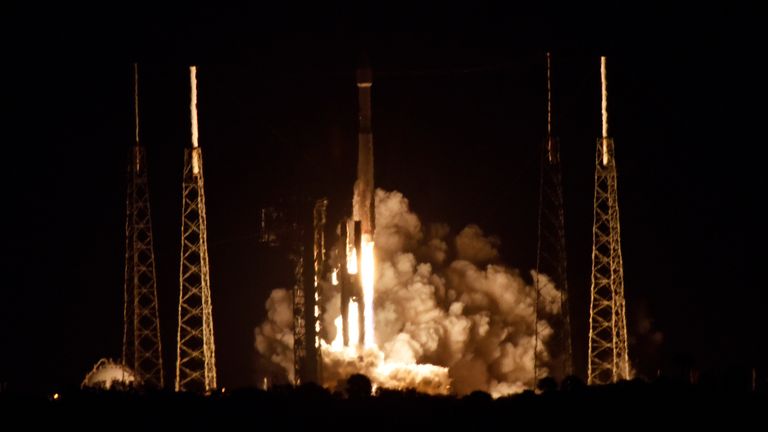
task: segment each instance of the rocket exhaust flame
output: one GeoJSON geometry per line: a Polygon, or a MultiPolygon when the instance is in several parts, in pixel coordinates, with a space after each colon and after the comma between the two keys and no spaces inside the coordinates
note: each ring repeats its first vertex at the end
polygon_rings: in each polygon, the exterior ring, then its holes
{"type": "Polygon", "coordinates": [[[349,328],[348,332],[350,341],[359,341],[359,318],[358,314],[359,306],[357,301],[353,300],[350,303],[349,313],[348,317],[349,321],[349,328]]]}
{"type": "Polygon", "coordinates": [[[332,271],[331,278],[331,282],[333,286],[337,286],[338,284],[338,270],[336,269],[332,271]]]}
{"type": "Polygon", "coordinates": [[[354,220],[348,220],[345,227],[347,234],[345,238],[346,240],[345,246],[346,248],[346,266],[347,274],[352,275],[356,275],[358,271],[357,260],[357,251],[355,245],[355,240],[354,235],[350,235],[354,232],[354,220]]]}
{"type": "Polygon", "coordinates": [[[364,346],[369,347],[375,346],[374,329],[374,312],[373,308],[374,292],[374,242],[364,236],[362,250],[361,276],[364,307],[364,346]]]}
{"type": "MultiPolygon", "coordinates": [[[[353,338],[345,347],[342,330],[343,325],[340,307],[341,287],[348,275],[343,265],[337,270],[339,286],[329,286],[320,292],[324,336],[321,340],[322,360],[322,385],[333,389],[355,372],[367,375],[375,386],[393,389],[413,388],[425,393],[465,395],[475,390],[485,391],[496,397],[529,389],[534,365],[534,351],[538,352],[542,363],[541,374],[547,374],[549,365],[556,367],[561,363],[550,356],[548,348],[555,331],[548,320],[561,314],[561,292],[547,275],[532,273],[540,290],[538,301],[534,285],[526,282],[520,272],[499,264],[498,243],[472,224],[451,237],[449,228],[424,227],[416,214],[410,211],[407,199],[399,193],[377,190],[376,195],[377,232],[375,239],[375,301],[372,305],[375,337],[373,345],[359,344],[353,338]],[[538,327],[538,347],[533,336],[538,327]],[[539,315],[534,315],[538,303],[539,315]]],[[[294,379],[292,299],[288,290],[275,289],[267,302],[268,317],[255,331],[255,345],[262,358],[269,362],[270,369],[263,369],[270,380],[294,379]],[[278,374],[277,370],[286,372],[285,378],[278,374]]],[[[350,337],[359,336],[359,300],[370,300],[364,294],[350,299],[349,324],[358,326],[350,337]]],[[[360,273],[366,274],[372,243],[364,242],[360,273]]]]}
{"type": "Polygon", "coordinates": [[[357,252],[354,246],[348,249],[347,261],[347,273],[350,275],[355,275],[358,273],[357,262],[357,252]]]}
{"type": "MultiPolygon", "coordinates": [[[[370,69],[360,69],[357,82],[359,101],[358,167],[352,206],[352,217],[341,224],[338,252],[341,262],[331,276],[332,288],[320,292],[326,337],[321,339],[323,385],[333,388],[354,373],[367,374],[376,388],[411,389],[433,394],[467,394],[475,390],[487,391],[495,397],[522,391],[528,386],[534,365],[534,350],[547,360],[546,343],[554,331],[543,317],[560,314],[560,292],[545,275],[532,272],[533,277],[541,279],[539,294],[514,270],[492,263],[498,261],[497,241],[484,235],[477,225],[467,226],[451,243],[456,249],[449,249],[448,226],[439,225],[426,237],[418,217],[409,210],[408,200],[399,193],[375,190],[373,179],[373,147],[370,100],[372,82],[370,69]],[[417,262],[417,253],[429,257],[421,262],[417,262]],[[535,344],[533,333],[537,328],[539,345],[535,344]],[[456,260],[446,260],[449,252],[456,260]],[[538,306],[540,315],[533,314],[538,306]]],[[[255,331],[255,345],[260,354],[284,369],[290,382],[294,379],[292,299],[286,290],[275,289],[267,302],[268,318],[255,331]]]]}
{"type": "MultiPolygon", "coordinates": [[[[358,255],[355,247],[351,247],[347,256],[347,273],[359,281],[361,286],[361,298],[350,300],[348,314],[348,340],[354,343],[360,340],[361,329],[360,324],[360,316],[358,310],[362,301],[363,309],[363,329],[364,341],[363,346],[368,347],[374,346],[374,313],[373,309],[374,287],[374,244],[367,235],[363,235],[360,258],[360,265],[358,269],[358,255]]],[[[335,286],[338,282],[336,270],[332,275],[332,281],[335,286]]],[[[337,341],[342,341],[342,332],[339,332],[333,345],[335,348],[337,341]]],[[[341,328],[341,317],[339,317],[339,328],[341,328]]]]}

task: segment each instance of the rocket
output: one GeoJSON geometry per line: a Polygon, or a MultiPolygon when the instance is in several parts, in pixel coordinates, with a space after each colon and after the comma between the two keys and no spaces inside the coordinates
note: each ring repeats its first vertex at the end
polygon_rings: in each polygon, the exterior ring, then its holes
{"type": "Polygon", "coordinates": [[[372,242],[375,228],[373,167],[373,139],[371,125],[371,97],[372,75],[370,67],[360,67],[357,72],[358,101],[359,107],[358,154],[357,177],[354,188],[353,209],[353,221],[360,221],[362,235],[372,242]]]}
{"type": "Polygon", "coordinates": [[[370,67],[362,67],[357,70],[358,105],[358,150],[357,177],[353,189],[352,216],[345,224],[344,240],[347,254],[355,254],[346,257],[349,264],[342,269],[341,309],[344,345],[349,346],[350,342],[362,346],[366,344],[366,326],[369,332],[368,339],[372,339],[372,326],[366,324],[366,319],[372,322],[372,292],[365,298],[363,283],[363,248],[374,241],[375,223],[373,168],[373,140],[371,124],[371,97],[372,75],[370,67]],[[353,326],[350,322],[349,306],[353,300],[357,307],[356,315],[358,322],[353,326]],[[350,341],[350,327],[358,328],[357,341],[350,341]]]}

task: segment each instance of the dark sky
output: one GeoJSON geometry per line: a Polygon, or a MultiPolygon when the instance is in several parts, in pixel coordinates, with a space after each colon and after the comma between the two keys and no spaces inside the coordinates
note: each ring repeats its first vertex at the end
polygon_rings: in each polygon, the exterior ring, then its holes
{"type": "Polygon", "coordinates": [[[545,51],[553,50],[555,129],[562,145],[569,267],[577,371],[585,375],[595,141],[600,131],[599,55],[609,56],[610,133],[616,141],[631,359],[643,376],[654,376],[658,370],[674,373],[687,361],[708,372],[756,366],[766,374],[766,325],[761,319],[768,305],[762,271],[764,168],[762,161],[764,118],[758,13],[738,5],[667,9],[638,2],[628,7],[517,10],[478,2],[471,7],[406,9],[393,5],[383,8],[221,8],[196,5],[184,10],[135,6],[34,8],[11,6],[3,19],[5,125],[3,129],[4,239],[2,296],[0,302],[0,380],[13,388],[41,390],[77,384],[99,358],[121,356],[126,156],[133,139],[132,62],[140,61],[141,138],[148,150],[166,380],[171,383],[175,349],[183,149],[189,145],[188,64],[198,64],[200,141],[204,152],[211,274],[219,382],[227,387],[253,384],[253,327],[262,321],[268,290],[285,283],[285,275],[275,269],[280,260],[256,242],[259,209],[284,195],[327,194],[333,200],[346,199],[351,192],[356,156],[356,92],[353,73],[361,50],[367,50],[374,69],[373,112],[377,186],[402,191],[424,222],[448,222],[455,231],[472,222],[502,239],[501,253],[508,264],[526,270],[535,264],[538,149],[545,132],[545,51]],[[640,332],[640,322],[651,320],[651,333],[640,332]],[[652,342],[652,332],[663,332],[663,342],[652,342]]]}

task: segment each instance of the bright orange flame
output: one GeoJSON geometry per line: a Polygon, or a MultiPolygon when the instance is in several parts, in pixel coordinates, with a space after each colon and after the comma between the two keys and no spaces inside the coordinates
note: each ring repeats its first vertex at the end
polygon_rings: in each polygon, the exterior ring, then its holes
{"type": "MultiPolygon", "coordinates": [[[[450,380],[447,367],[437,366],[429,364],[416,364],[414,359],[404,361],[400,359],[386,359],[384,354],[376,344],[374,335],[374,313],[373,302],[375,291],[375,249],[371,234],[363,234],[361,244],[362,252],[359,266],[362,289],[362,296],[360,300],[364,301],[365,325],[365,340],[362,346],[358,344],[360,332],[358,301],[352,299],[348,306],[348,333],[350,346],[344,346],[343,340],[342,315],[335,318],[336,336],[330,345],[322,341],[320,343],[324,359],[340,361],[347,365],[353,364],[360,368],[358,372],[367,374],[372,379],[374,387],[383,386],[387,388],[409,388],[420,385],[427,393],[446,394],[450,391],[450,380]]],[[[358,274],[357,256],[355,248],[347,245],[348,256],[347,269],[349,274],[358,274]]]]}
{"type": "MultiPolygon", "coordinates": [[[[348,323],[349,341],[354,344],[359,340],[359,327],[358,304],[356,301],[352,300],[349,305],[348,312],[348,323]]],[[[340,315],[333,321],[337,330],[336,335],[331,344],[331,350],[339,352],[345,349],[343,341],[343,329],[342,316],[340,315]]]]}
{"type": "Polygon", "coordinates": [[[373,310],[374,290],[374,243],[367,234],[363,239],[362,246],[361,273],[365,320],[364,324],[365,328],[365,336],[364,345],[367,347],[375,346],[374,329],[374,314],[373,310]]]}
{"type": "Polygon", "coordinates": [[[54,393],[53,395],[53,399],[56,400],[58,400],[60,397],[59,393],[54,393]]]}
{"type": "Polygon", "coordinates": [[[348,331],[350,344],[356,344],[359,339],[359,325],[358,304],[356,301],[352,300],[349,305],[348,314],[348,331]]]}
{"type": "MultiPolygon", "coordinates": [[[[369,235],[365,235],[362,240],[361,272],[362,294],[362,301],[364,301],[365,327],[365,334],[364,347],[375,347],[374,326],[374,313],[373,306],[375,273],[374,264],[374,244],[371,240],[369,235]]],[[[352,345],[356,345],[360,334],[358,304],[356,300],[351,300],[348,309],[348,339],[352,345]]],[[[331,349],[338,352],[344,348],[343,343],[342,316],[338,316],[335,321],[337,331],[336,336],[331,344],[331,349]]],[[[353,246],[347,256],[347,273],[352,274],[358,274],[356,250],[353,246]]],[[[331,277],[334,284],[338,283],[335,270],[331,277]]]]}
{"type": "Polygon", "coordinates": [[[357,252],[354,246],[350,248],[352,249],[348,249],[347,258],[347,271],[349,275],[354,275],[358,273],[357,264],[357,252]]]}
{"type": "Polygon", "coordinates": [[[334,339],[331,343],[330,347],[332,351],[342,351],[344,347],[343,342],[343,328],[342,317],[340,314],[334,321],[336,329],[336,335],[334,339]]]}

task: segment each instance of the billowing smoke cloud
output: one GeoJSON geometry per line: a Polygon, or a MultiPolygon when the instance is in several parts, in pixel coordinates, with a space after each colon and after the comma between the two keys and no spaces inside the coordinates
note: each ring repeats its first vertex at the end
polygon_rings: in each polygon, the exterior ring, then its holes
{"type": "MultiPolygon", "coordinates": [[[[498,239],[487,236],[477,225],[469,225],[452,238],[448,225],[439,224],[428,227],[425,234],[421,221],[409,208],[408,201],[401,193],[376,190],[376,258],[375,331],[378,348],[351,356],[324,350],[324,385],[333,386],[352,373],[366,373],[377,385],[411,387],[436,394],[449,380],[451,391],[460,395],[481,389],[497,396],[522,391],[532,385],[534,359],[536,298],[534,285],[527,283],[517,270],[506,267],[500,263],[498,239]]],[[[290,294],[283,290],[275,290],[267,303],[269,317],[256,331],[256,349],[264,356],[286,368],[288,375],[292,376],[292,347],[290,294]]],[[[539,358],[548,361],[546,343],[554,333],[546,318],[560,314],[560,293],[547,276],[531,272],[531,278],[539,278],[539,358]]],[[[338,291],[325,288],[320,294],[327,311],[323,320],[326,341],[332,340],[336,332],[334,321],[339,314],[338,291]]]]}
{"type": "MultiPolygon", "coordinates": [[[[268,362],[262,362],[266,367],[273,366],[281,367],[277,373],[277,377],[282,373],[286,374],[289,382],[293,382],[294,376],[294,360],[293,349],[294,345],[293,330],[293,312],[292,295],[288,290],[280,288],[272,291],[266,303],[268,314],[267,319],[258,327],[254,330],[255,342],[255,350],[268,362]]],[[[261,372],[268,375],[275,381],[275,372],[269,373],[261,372]]]]}

